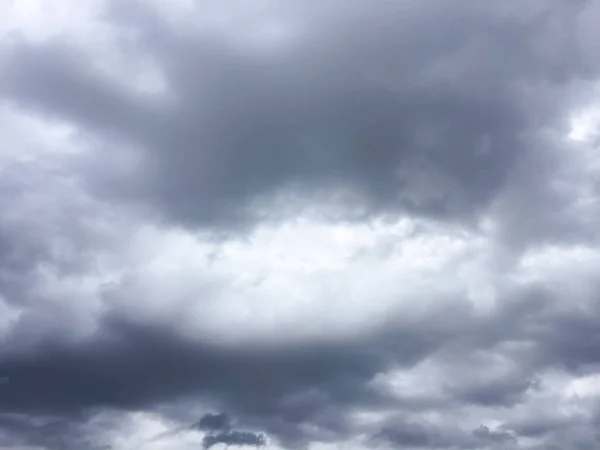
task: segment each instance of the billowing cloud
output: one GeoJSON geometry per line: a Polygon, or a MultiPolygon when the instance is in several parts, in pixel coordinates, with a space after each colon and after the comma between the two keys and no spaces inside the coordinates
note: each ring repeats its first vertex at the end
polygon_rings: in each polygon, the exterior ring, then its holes
{"type": "Polygon", "coordinates": [[[227,446],[239,446],[262,447],[266,445],[266,440],[264,435],[257,434],[250,432],[238,431],[223,432],[206,436],[203,440],[203,444],[206,449],[208,449],[218,444],[224,444],[227,446]]]}
{"type": "Polygon", "coordinates": [[[230,228],[323,205],[329,215],[341,218],[405,211],[449,219],[472,216],[493,201],[518,166],[529,160],[536,147],[534,134],[545,124],[558,126],[565,118],[565,88],[579,89],[587,68],[569,38],[550,51],[543,44],[560,28],[572,26],[562,10],[542,5],[530,14],[519,15],[519,9],[475,6],[470,2],[435,7],[409,2],[343,6],[286,3],[253,13],[240,5],[223,5],[224,24],[210,22],[201,29],[184,23],[175,28],[140,6],[121,6],[112,13],[120,19],[113,33],[118,45],[133,31],[139,38],[116,51],[132,51],[139,61],[153,61],[166,86],[153,96],[137,93],[81,62],[93,57],[74,45],[15,43],[7,53],[3,90],[13,102],[26,102],[59,119],[78,122],[85,131],[95,131],[110,139],[111,145],[93,155],[87,176],[105,195],[147,203],[166,217],[188,225],[230,228]],[[126,153],[139,161],[134,167],[112,167],[126,153]]]}
{"type": "Polygon", "coordinates": [[[213,431],[228,431],[231,427],[231,420],[227,414],[223,413],[207,413],[196,423],[192,427],[200,430],[213,431]]]}
{"type": "Polygon", "coordinates": [[[9,449],[263,447],[283,449],[368,448],[524,450],[588,450],[600,444],[600,317],[599,278],[600,158],[597,153],[600,4],[593,1],[360,1],[202,2],[178,0],[171,3],[61,0],[47,12],[39,1],[12,1],[0,19],[0,340],[0,447],[9,449]]]}

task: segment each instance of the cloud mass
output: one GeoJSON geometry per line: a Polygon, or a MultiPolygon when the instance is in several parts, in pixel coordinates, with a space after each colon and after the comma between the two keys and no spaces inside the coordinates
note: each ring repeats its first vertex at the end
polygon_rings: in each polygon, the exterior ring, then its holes
{"type": "Polygon", "coordinates": [[[0,447],[10,449],[161,449],[247,447],[314,450],[342,446],[359,449],[592,450],[600,445],[600,262],[599,49],[600,2],[594,1],[344,1],[218,2],[58,1],[50,12],[40,1],[12,1],[0,20],[0,262],[0,447]]]}

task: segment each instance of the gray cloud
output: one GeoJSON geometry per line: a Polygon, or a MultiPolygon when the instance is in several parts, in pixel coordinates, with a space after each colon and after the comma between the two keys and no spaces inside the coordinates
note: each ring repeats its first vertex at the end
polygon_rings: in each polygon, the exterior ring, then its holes
{"type": "Polygon", "coordinates": [[[264,435],[252,433],[252,432],[239,431],[233,430],[235,431],[222,432],[214,435],[210,435],[203,438],[203,442],[204,448],[208,449],[218,444],[224,444],[227,446],[241,446],[262,447],[266,445],[266,439],[264,435]]]}
{"type": "Polygon", "coordinates": [[[562,88],[584,76],[582,65],[567,48],[547,54],[536,48],[538,40],[548,37],[557,11],[541,8],[533,17],[499,16],[496,10],[461,2],[450,7],[382,2],[363,8],[356,2],[338,10],[310,3],[300,8],[291,6],[275,17],[284,23],[298,24],[299,37],[284,50],[252,51],[235,41],[235,35],[221,30],[199,34],[187,29],[175,30],[155,17],[147,29],[134,8],[130,15],[142,37],[139,45],[157,60],[171,91],[167,104],[139,100],[81,64],[82,55],[57,43],[41,45],[17,44],[8,60],[3,89],[7,97],[116,138],[115,152],[127,152],[127,145],[142,151],[143,159],[133,173],[120,174],[111,169],[112,152],[105,153],[101,161],[94,160],[90,180],[107,195],[143,200],[176,222],[194,226],[236,228],[277,213],[269,206],[280,197],[322,203],[345,218],[357,211],[360,216],[405,211],[447,219],[469,217],[489,205],[507,183],[508,178],[529,152],[525,138],[545,126],[564,119],[562,88]],[[532,110],[548,96],[562,103],[532,110]],[[336,192],[352,192],[352,197],[340,204],[336,192]],[[523,94],[532,100],[523,105],[523,94]],[[428,30],[436,29],[434,39],[428,30]],[[549,84],[553,90],[539,88],[549,84]]]}
{"type": "MultiPolygon", "coordinates": [[[[277,427],[277,417],[289,425],[302,423],[327,410],[327,405],[380,404],[386,401],[383,395],[365,384],[377,373],[394,364],[412,364],[440,344],[439,337],[434,341],[424,335],[406,336],[407,346],[393,344],[402,335],[378,335],[358,341],[293,346],[269,349],[251,346],[234,350],[186,341],[166,331],[119,322],[111,326],[104,325],[105,337],[82,343],[76,346],[41,346],[35,353],[3,357],[0,369],[14,380],[9,389],[0,392],[3,410],[69,414],[88,407],[144,408],[184,395],[198,395],[202,398],[216,400],[245,415],[261,420],[274,419],[272,424],[266,423],[266,430],[292,441],[303,436],[286,435],[286,428],[277,427]]],[[[336,407],[330,411],[335,417],[341,413],[336,407]]],[[[206,417],[200,428],[208,429],[206,417]]]]}
{"type": "Polygon", "coordinates": [[[96,19],[103,34],[82,42],[68,37],[6,39],[0,46],[0,139],[7,149],[0,150],[0,377],[11,381],[0,385],[0,447],[89,448],[135,444],[106,443],[128,414],[151,413],[178,425],[164,439],[202,432],[205,449],[218,445],[303,447],[318,443],[434,449],[536,450],[597,448],[600,417],[594,385],[600,364],[600,307],[597,266],[599,172],[591,144],[565,140],[574,110],[590,103],[598,77],[597,26],[600,11],[596,2],[518,1],[487,2],[287,1],[252,7],[231,0],[210,10],[199,8],[176,20],[147,3],[111,1],[96,19]],[[310,264],[260,239],[259,229],[299,219],[321,221],[333,226],[370,225],[369,244],[344,252],[343,263],[315,267],[330,255],[310,255],[310,264]],[[409,266],[394,266],[394,281],[377,274],[379,263],[405,251],[414,267],[425,267],[418,281],[409,266]],[[413,234],[377,236],[375,227],[404,218],[417,222],[413,234]],[[165,86],[162,93],[143,92],[137,66],[153,67],[165,86]],[[429,241],[423,223],[465,251],[448,263],[442,258],[446,241],[429,241]],[[231,247],[240,243],[265,248],[229,268],[218,258],[243,259],[231,247]],[[199,243],[212,245],[211,264],[194,265],[199,243]],[[118,76],[104,72],[102,46],[124,62],[112,65],[118,76]],[[382,304],[378,321],[369,319],[363,292],[371,304],[382,304]],[[254,271],[272,252],[282,263],[254,271]],[[345,318],[345,308],[366,311],[355,323],[345,318]],[[306,313],[312,298],[330,306],[306,313]],[[261,323],[268,339],[248,335],[261,323]],[[231,309],[229,321],[216,314],[222,304],[231,309]],[[187,240],[158,242],[164,236],[186,236],[187,240]],[[401,246],[407,241],[425,243],[415,250],[401,246]],[[280,303],[295,313],[282,319],[280,303]],[[231,328],[230,334],[210,331],[220,326],[231,328]],[[243,280],[259,273],[251,288],[243,280]],[[483,284],[491,294],[474,292],[483,284]]]}
{"type": "Polygon", "coordinates": [[[227,414],[223,413],[208,413],[203,416],[196,424],[192,425],[193,428],[201,430],[212,431],[228,431],[231,427],[231,420],[227,414]]]}
{"type": "MultiPolygon", "coordinates": [[[[232,349],[189,341],[168,330],[136,324],[115,317],[101,326],[103,333],[77,345],[41,345],[34,352],[5,356],[0,363],[0,371],[11,378],[10,388],[0,392],[2,410],[47,414],[69,415],[89,408],[108,407],[124,409],[152,408],[183,396],[214,402],[236,412],[241,425],[259,427],[291,447],[313,439],[324,440],[353,435],[347,412],[363,408],[401,409],[419,414],[433,409],[450,413],[455,406],[448,402],[448,394],[456,405],[474,404],[494,408],[509,407],[525,403],[529,392],[543,388],[531,380],[546,366],[562,361],[561,356],[545,361],[501,350],[507,339],[527,339],[526,330],[530,322],[519,324],[523,311],[518,309],[513,316],[494,316],[495,323],[513,327],[511,335],[493,339],[484,351],[482,341],[474,351],[464,344],[454,349],[444,347],[467,340],[486,324],[464,315],[462,330],[444,329],[442,322],[415,324],[413,330],[398,329],[395,322],[371,336],[362,335],[356,340],[280,346],[270,348],[252,345],[232,349]],[[439,358],[446,363],[440,366],[454,382],[447,385],[445,396],[425,396],[416,401],[390,395],[369,383],[376,375],[400,367],[411,368],[435,355],[439,358]],[[485,352],[494,357],[516,361],[526,357],[519,372],[513,373],[500,367],[498,373],[485,374],[487,359],[478,360],[477,352],[485,352]],[[318,431],[301,431],[304,424],[311,423],[318,431]],[[480,381],[461,374],[461,370],[471,371],[480,381]]],[[[392,442],[420,439],[421,447],[440,445],[446,435],[431,434],[417,425],[400,428],[396,425],[382,429],[376,437],[392,442]]],[[[191,428],[228,433],[231,420],[226,414],[207,414],[191,428]]],[[[551,334],[558,339],[564,329],[557,323],[551,334]]],[[[483,436],[484,428],[474,435],[494,442],[496,435],[483,436]]],[[[535,357],[547,342],[536,344],[532,349],[535,357]]],[[[585,357],[579,362],[582,367],[588,362],[585,357]]],[[[553,430],[552,420],[548,418],[547,426],[553,430]]],[[[581,340],[588,336],[582,329],[581,340]]]]}
{"type": "Polygon", "coordinates": [[[67,418],[37,417],[35,420],[23,415],[13,414],[1,414],[0,419],[0,431],[8,430],[8,436],[0,436],[0,444],[5,448],[19,447],[25,445],[41,446],[43,448],[79,448],[89,450],[109,450],[112,446],[103,441],[102,429],[108,427],[117,428],[117,424],[105,415],[94,423],[89,416],[74,416],[67,418]]]}
{"type": "Polygon", "coordinates": [[[482,425],[469,433],[455,426],[441,427],[428,423],[400,419],[392,421],[384,426],[372,438],[373,443],[404,448],[456,448],[467,449],[490,448],[514,448],[518,443],[517,438],[508,432],[500,430],[492,430],[486,426],[482,425]],[[509,447],[499,447],[505,445],[509,447]]]}
{"type": "Polygon", "coordinates": [[[402,423],[391,426],[386,426],[378,433],[374,436],[375,440],[383,440],[395,445],[414,448],[426,448],[438,446],[440,439],[437,430],[414,423],[402,423]]]}
{"type": "Polygon", "coordinates": [[[265,435],[246,431],[231,429],[231,418],[225,413],[206,413],[198,422],[193,424],[191,428],[203,431],[208,434],[204,436],[202,441],[204,448],[208,449],[219,444],[225,444],[227,447],[232,446],[241,446],[262,447],[266,445],[267,441],[265,435]]]}
{"type": "Polygon", "coordinates": [[[515,437],[509,433],[504,431],[494,431],[490,430],[488,426],[481,426],[481,427],[473,431],[473,434],[479,439],[483,441],[492,442],[500,442],[498,443],[511,442],[516,441],[515,437]]]}

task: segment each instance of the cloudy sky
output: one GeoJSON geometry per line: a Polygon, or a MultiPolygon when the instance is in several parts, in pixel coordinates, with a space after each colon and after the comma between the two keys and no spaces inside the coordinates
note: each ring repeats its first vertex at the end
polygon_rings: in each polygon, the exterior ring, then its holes
{"type": "Polygon", "coordinates": [[[1,0],[0,5],[0,448],[8,450],[260,449],[271,450],[594,450],[600,447],[600,201],[600,0],[1,0]]]}

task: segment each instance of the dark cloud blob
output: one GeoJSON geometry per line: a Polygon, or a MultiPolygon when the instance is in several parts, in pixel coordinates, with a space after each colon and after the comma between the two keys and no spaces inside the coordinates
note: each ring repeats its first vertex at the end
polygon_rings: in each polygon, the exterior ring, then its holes
{"type": "Polygon", "coordinates": [[[139,32],[138,53],[155,59],[171,90],[169,101],[156,103],[122,89],[81,63],[83,56],[64,46],[20,44],[6,60],[2,88],[6,98],[82,125],[91,133],[117,140],[141,153],[140,165],[124,176],[110,164],[117,155],[104,145],[102,161],[94,161],[90,180],[107,195],[143,202],[178,224],[223,229],[241,228],[266,218],[275,218],[311,206],[327,205],[328,214],[353,218],[404,211],[446,219],[469,218],[486,207],[501,192],[512,172],[529,153],[525,138],[545,127],[560,124],[565,118],[565,87],[592,74],[576,50],[580,43],[566,39],[553,49],[540,48],[540,43],[554,34],[553,23],[570,26],[552,2],[541,2],[533,15],[520,14],[520,3],[510,2],[503,8],[462,1],[450,5],[379,1],[364,5],[358,2],[328,4],[284,2],[263,12],[299,32],[292,42],[270,50],[255,50],[236,41],[234,31],[177,29],[135,4],[115,7],[111,19],[139,32]]]}
{"type": "Polygon", "coordinates": [[[207,433],[203,438],[202,444],[206,450],[218,444],[223,444],[227,446],[241,446],[262,447],[266,445],[267,440],[265,435],[247,431],[243,431],[232,429],[231,418],[225,413],[207,413],[199,421],[191,426],[192,429],[199,430],[207,433]]]}
{"type": "Polygon", "coordinates": [[[266,445],[267,441],[265,435],[244,431],[240,431],[232,430],[234,431],[223,432],[212,435],[205,436],[203,439],[203,445],[206,450],[218,444],[224,444],[227,446],[239,446],[262,447],[266,445]]]}
{"type": "MultiPolygon", "coordinates": [[[[115,319],[112,324],[104,324],[102,337],[70,345],[43,345],[31,352],[5,355],[0,361],[0,371],[11,378],[10,388],[0,391],[0,410],[45,414],[71,414],[94,407],[109,407],[125,409],[149,408],[184,397],[195,397],[222,405],[236,413],[246,423],[258,426],[289,444],[307,439],[298,427],[314,420],[325,427],[343,418],[343,406],[371,405],[378,407],[393,401],[367,384],[376,374],[396,365],[412,365],[435,349],[445,338],[437,331],[388,331],[346,342],[264,347],[252,346],[231,349],[187,340],[176,336],[173,332],[125,322],[115,319]]],[[[204,430],[227,423],[224,416],[207,416],[197,425],[204,430]]]]}
{"type": "Polygon", "coordinates": [[[227,414],[223,413],[208,413],[201,418],[198,422],[192,425],[192,428],[205,431],[228,431],[231,427],[231,419],[227,414]]]}

